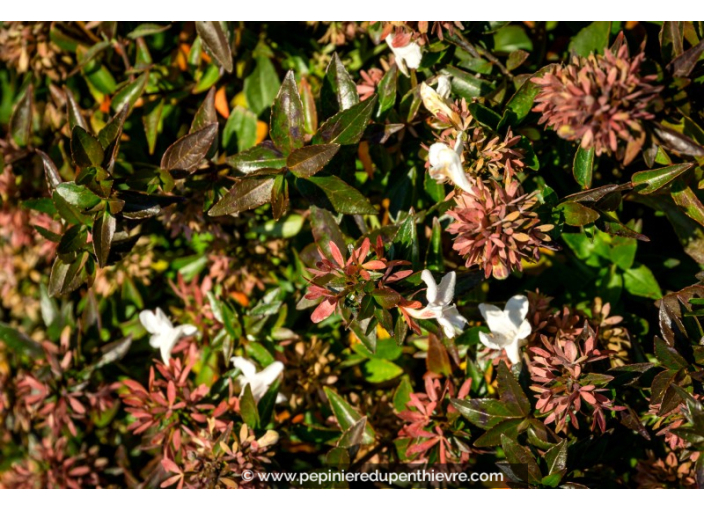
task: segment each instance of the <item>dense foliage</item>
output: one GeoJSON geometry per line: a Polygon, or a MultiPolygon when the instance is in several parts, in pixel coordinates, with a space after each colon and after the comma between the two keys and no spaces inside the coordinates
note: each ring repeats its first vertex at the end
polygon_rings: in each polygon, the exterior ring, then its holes
{"type": "Polygon", "coordinates": [[[462,471],[503,472],[511,487],[703,487],[704,409],[701,400],[704,377],[704,273],[704,116],[700,105],[704,92],[704,25],[700,22],[358,22],[242,23],[3,22],[0,30],[0,487],[281,487],[288,483],[244,479],[242,472],[393,469],[409,464],[458,466],[462,471]]]}

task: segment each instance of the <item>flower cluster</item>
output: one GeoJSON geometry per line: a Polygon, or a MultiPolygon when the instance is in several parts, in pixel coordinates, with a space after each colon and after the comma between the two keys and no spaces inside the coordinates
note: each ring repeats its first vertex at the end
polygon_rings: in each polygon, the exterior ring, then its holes
{"type": "Polygon", "coordinates": [[[631,58],[622,33],[615,48],[605,50],[603,55],[593,54],[586,58],[575,56],[569,65],[557,67],[541,76],[530,79],[539,87],[534,110],[542,114],[539,122],[553,128],[561,138],[578,141],[583,149],[594,148],[596,154],[615,154],[627,164],[637,155],[645,140],[644,122],[653,118],[652,108],[662,87],[654,85],[655,75],[641,76],[640,69],[646,54],[642,52],[631,58]]]}
{"type": "Polygon", "coordinates": [[[127,428],[137,434],[148,432],[148,448],[159,448],[164,456],[171,458],[181,458],[193,445],[191,439],[197,429],[212,420],[216,429],[226,430],[228,423],[220,419],[226,412],[233,410],[236,403],[232,398],[222,400],[217,406],[206,401],[209,390],[205,384],[195,386],[189,375],[198,359],[195,349],[191,348],[185,363],[178,357],[169,365],[156,362],[156,371],[151,366],[147,388],[135,380],[123,380],[124,390],[119,394],[127,410],[134,420],[127,428]]]}
{"type": "Polygon", "coordinates": [[[202,429],[198,435],[190,437],[193,447],[180,465],[167,456],[161,460],[161,466],[170,476],[161,483],[160,487],[169,487],[195,489],[212,489],[219,488],[230,489],[265,488],[266,484],[257,477],[250,479],[241,475],[246,470],[258,473],[270,465],[273,452],[268,449],[277,443],[279,438],[278,433],[270,429],[258,439],[247,425],[242,425],[237,433],[231,423],[224,431],[217,428],[212,420],[208,420],[207,428],[202,429]]]}
{"type": "Polygon", "coordinates": [[[495,181],[477,181],[471,188],[470,192],[461,193],[455,197],[455,207],[447,213],[456,221],[448,227],[447,231],[456,235],[453,247],[465,260],[465,266],[470,267],[477,266],[484,271],[486,277],[493,276],[498,279],[506,279],[512,271],[522,270],[524,260],[540,260],[540,248],[549,244],[551,239],[547,233],[553,229],[553,225],[540,223],[537,213],[533,210],[537,204],[536,194],[522,194],[519,184],[516,180],[503,185],[495,181]]]}
{"type": "Polygon", "coordinates": [[[411,444],[406,450],[406,454],[412,457],[415,462],[427,461],[431,456],[443,464],[450,462],[467,462],[471,448],[468,442],[470,436],[460,431],[453,431],[451,424],[458,416],[457,412],[449,401],[450,397],[461,399],[468,395],[471,384],[471,379],[466,380],[459,389],[455,388],[449,379],[442,384],[439,377],[430,373],[424,375],[425,392],[411,393],[405,409],[397,414],[405,423],[398,434],[398,438],[407,438],[411,439],[411,444]]]}
{"type": "Polygon", "coordinates": [[[617,411],[625,408],[618,406],[605,394],[608,390],[604,386],[614,377],[598,374],[589,374],[590,370],[595,362],[609,358],[609,352],[598,350],[596,335],[587,324],[579,338],[563,340],[541,336],[542,345],[528,348],[533,356],[528,366],[533,384],[531,388],[536,394],[538,411],[544,414],[546,424],[555,423],[557,432],[565,430],[570,426],[579,430],[578,413],[586,414],[583,408],[585,404],[592,409],[592,430],[604,432],[606,428],[606,420],[604,411],[617,411]]]}
{"type": "Polygon", "coordinates": [[[320,301],[310,317],[315,324],[321,322],[337,311],[347,320],[351,318],[351,310],[358,310],[368,293],[385,304],[385,308],[393,308],[401,302],[402,296],[387,285],[401,281],[414,272],[409,269],[396,271],[397,267],[411,265],[408,261],[385,259],[382,238],[378,237],[372,254],[370,239],[365,237],[359,247],[351,250],[350,256],[345,260],[339,248],[332,240],[328,243],[331,259],[318,247],[320,258],[315,267],[307,270],[313,277],[310,281],[305,300],[320,301]],[[371,259],[367,260],[371,254],[371,259]]]}
{"type": "Polygon", "coordinates": [[[0,487],[11,489],[64,489],[101,488],[106,486],[104,479],[104,471],[108,463],[108,459],[104,457],[99,457],[99,447],[96,445],[88,447],[84,444],[74,450],[67,437],[62,437],[55,441],[47,436],[30,448],[30,456],[21,462],[13,465],[9,471],[0,474],[0,487]]]}

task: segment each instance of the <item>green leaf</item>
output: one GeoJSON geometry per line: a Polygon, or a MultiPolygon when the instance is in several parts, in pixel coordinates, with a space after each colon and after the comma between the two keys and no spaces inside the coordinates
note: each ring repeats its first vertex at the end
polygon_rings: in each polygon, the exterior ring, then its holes
{"type": "Polygon", "coordinates": [[[635,239],[622,237],[615,237],[610,240],[610,260],[623,270],[628,270],[633,264],[637,249],[637,242],[635,239]]]}
{"type": "Polygon", "coordinates": [[[624,276],[624,284],[627,291],[631,294],[648,298],[655,300],[662,298],[660,286],[649,268],[643,265],[638,265],[625,271],[624,276]]]}
{"type": "Polygon", "coordinates": [[[179,170],[194,171],[197,166],[205,157],[211,145],[217,136],[218,127],[218,123],[213,123],[200,130],[184,136],[178,140],[167,149],[164,154],[161,161],[161,168],[165,170],[179,170]]]}
{"type": "Polygon", "coordinates": [[[632,175],[631,180],[635,191],[641,194],[650,194],[662,188],[691,168],[694,163],[683,163],[656,169],[637,172],[632,175]]]}
{"type": "Polygon", "coordinates": [[[139,25],[133,30],[127,34],[127,37],[131,39],[136,39],[138,38],[156,34],[163,32],[169,29],[172,25],[160,25],[152,23],[144,23],[139,25]]]}
{"type": "Polygon", "coordinates": [[[601,216],[598,212],[577,202],[563,202],[556,207],[556,209],[564,214],[564,220],[567,225],[580,227],[587,225],[596,221],[601,216]]]}
{"type": "Polygon", "coordinates": [[[442,244],[442,227],[437,217],[434,216],[432,229],[425,261],[425,267],[432,271],[440,272],[444,271],[444,258],[442,244]]]}
{"type": "Polygon", "coordinates": [[[225,152],[245,151],[252,148],[255,144],[257,139],[257,116],[252,112],[240,106],[236,106],[232,110],[223,130],[222,140],[225,152]]]}
{"type": "Polygon", "coordinates": [[[500,446],[503,435],[515,440],[519,434],[518,428],[525,420],[521,418],[512,418],[498,423],[476,439],[474,445],[481,448],[488,447],[500,446]]]}
{"type": "Polygon", "coordinates": [[[475,103],[468,104],[468,109],[479,123],[493,130],[497,129],[502,118],[497,113],[480,103],[475,103]]]}
{"type": "Polygon", "coordinates": [[[522,121],[530,112],[533,107],[534,101],[539,91],[539,87],[531,81],[532,78],[541,77],[547,72],[553,71],[557,64],[549,64],[539,70],[526,80],[509,100],[504,111],[504,115],[501,124],[502,126],[508,123],[514,126],[522,121]]]}
{"type": "Polygon", "coordinates": [[[284,174],[279,174],[274,177],[274,185],[272,188],[271,197],[272,215],[275,221],[276,220],[280,219],[287,211],[289,200],[288,181],[284,174]]]}
{"type": "Polygon", "coordinates": [[[142,118],[143,123],[148,145],[149,153],[151,156],[155,151],[158,133],[164,107],[164,98],[159,98],[159,99],[148,104],[145,108],[145,114],[142,118]]]}
{"type": "Polygon", "coordinates": [[[567,446],[567,440],[562,440],[562,441],[547,451],[544,457],[548,467],[548,473],[551,475],[560,472],[566,468],[567,456],[568,451],[567,446]]]}
{"type": "Polygon", "coordinates": [[[270,123],[270,137],[278,149],[287,154],[303,146],[304,126],[303,107],[296,83],[293,71],[289,71],[286,76],[272,107],[270,123]]]}
{"type": "Polygon", "coordinates": [[[286,167],[286,159],[283,154],[269,143],[265,142],[250,149],[231,157],[227,160],[229,164],[244,173],[249,173],[268,168],[279,169],[286,167]]]}
{"type": "Polygon", "coordinates": [[[347,184],[339,178],[335,176],[314,176],[304,179],[298,180],[297,185],[302,194],[310,201],[320,205],[330,205],[333,209],[339,213],[348,214],[358,214],[367,215],[376,214],[376,210],[369,202],[366,197],[355,188],[347,184]]]}
{"type": "Polygon", "coordinates": [[[577,183],[584,189],[590,189],[592,182],[595,149],[593,147],[589,149],[583,149],[580,145],[575,154],[573,164],[573,175],[577,183]]]}
{"type": "Polygon", "coordinates": [[[110,214],[107,208],[103,213],[98,216],[94,223],[92,235],[94,251],[99,267],[106,267],[110,251],[116,228],[116,218],[110,214]]]}
{"type": "Polygon", "coordinates": [[[662,58],[665,63],[669,63],[675,58],[679,56],[683,53],[683,38],[684,34],[683,27],[683,22],[679,21],[664,21],[659,34],[659,38],[661,49],[662,58]]]}
{"type": "Polygon", "coordinates": [[[112,45],[111,41],[99,41],[83,52],[78,53],[79,56],[76,68],[79,69],[83,67],[91,62],[101,53],[112,45]]]}
{"type": "Polygon", "coordinates": [[[336,144],[325,144],[323,145],[314,145],[300,148],[295,150],[288,156],[286,165],[291,172],[298,177],[311,177],[324,168],[339,150],[340,145],[336,144]]]}
{"type": "Polygon", "coordinates": [[[498,383],[501,400],[506,403],[507,407],[514,412],[518,412],[525,416],[530,415],[532,408],[529,400],[518,382],[504,362],[500,362],[498,369],[498,383]]]}
{"type": "Polygon", "coordinates": [[[24,353],[36,358],[42,357],[44,352],[40,344],[23,333],[0,321],[0,342],[4,343],[9,352],[24,353]]]}
{"type": "Polygon", "coordinates": [[[507,59],[506,66],[509,71],[512,71],[517,68],[526,61],[530,54],[523,50],[519,49],[511,52],[507,59]]]}
{"type": "MultiPolygon", "coordinates": [[[[325,387],[324,391],[330,405],[330,407],[340,427],[343,431],[349,429],[362,419],[362,415],[348,403],[330,387],[325,387]]],[[[371,424],[367,423],[365,429],[362,441],[363,444],[370,444],[374,443],[375,434],[371,424]]]]}
{"type": "Polygon", "coordinates": [[[509,463],[516,466],[520,466],[521,470],[525,469],[525,473],[527,476],[524,481],[534,484],[542,484],[542,474],[538,465],[529,448],[522,446],[508,436],[504,435],[501,440],[501,444],[507,459],[509,463]]]}
{"type": "Polygon", "coordinates": [[[307,134],[312,135],[317,131],[318,123],[318,117],[317,110],[313,93],[309,84],[305,77],[302,77],[299,85],[299,92],[303,105],[304,123],[304,127],[307,134]]]}
{"type": "Polygon", "coordinates": [[[530,52],[533,48],[533,44],[530,37],[526,33],[522,26],[518,25],[507,25],[495,32],[493,37],[494,41],[494,51],[509,53],[519,50],[524,50],[530,52]]]}
{"type": "Polygon", "coordinates": [[[394,258],[401,260],[407,260],[411,262],[413,267],[417,267],[419,262],[419,244],[415,221],[416,221],[416,216],[410,213],[400,225],[398,230],[393,240],[394,254],[394,258]]]}
{"type": "Polygon", "coordinates": [[[128,106],[125,106],[112,117],[108,122],[100,131],[98,134],[98,139],[104,151],[109,152],[109,148],[119,142],[119,138],[122,134],[123,126],[129,112],[128,106]]]}
{"type": "Polygon", "coordinates": [[[265,57],[258,57],[256,60],[256,65],[253,71],[244,81],[244,91],[248,107],[258,116],[273,103],[279,89],[280,83],[278,76],[274,67],[270,60],[265,57]]]}
{"type": "Polygon", "coordinates": [[[72,132],[71,141],[71,152],[74,163],[81,168],[94,167],[101,167],[105,154],[103,148],[98,139],[79,126],[75,126],[72,132]]]}
{"type": "Polygon", "coordinates": [[[569,49],[573,53],[582,57],[587,57],[592,53],[602,54],[609,43],[609,38],[611,31],[611,21],[595,21],[580,31],[570,42],[569,49]]]}
{"type": "Polygon", "coordinates": [[[12,138],[19,147],[24,147],[29,145],[31,136],[32,127],[33,97],[33,87],[31,82],[27,87],[24,93],[15,105],[10,121],[10,132],[12,138]]]}
{"type": "Polygon", "coordinates": [[[337,143],[341,145],[353,145],[359,143],[369,122],[378,96],[374,95],[364,101],[353,106],[333,116],[324,123],[313,138],[312,144],[331,143],[337,143]]]}
{"type": "Polygon", "coordinates": [[[404,376],[401,380],[393,395],[393,402],[394,408],[396,412],[400,412],[406,410],[407,404],[410,400],[410,396],[413,392],[413,388],[411,384],[408,376],[404,376]]]}
{"type": "Polygon", "coordinates": [[[365,374],[365,379],[371,383],[380,383],[392,380],[402,374],[403,370],[397,365],[389,360],[379,359],[373,359],[364,364],[365,374]]]}
{"type": "Polygon", "coordinates": [[[683,358],[675,348],[669,345],[663,340],[655,336],[654,345],[654,351],[657,358],[662,364],[666,368],[676,371],[688,367],[689,363],[683,358]]]}
{"type": "Polygon", "coordinates": [[[220,65],[230,74],[233,70],[233,60],[229,42],[220,21],[195,21],[196,30],[202,41],[204,46],[220,65]]]}
{"type": "Polygon", "coordinates": [[[60,254],[67,254],[81,250],[85,245],[87,238],[87,232],[84,226],[80,225],[74,225],[67,230],[63,235],[57,249],[60,254]]]}
{"type": "Polygon", "coordinates": [[[691,188],[685,182],[678,180],[673,183],[671,190],[671,196],[674,201],[685,213],[689,217],[704,227],[704,206],[691,188]]]}
{"type": "Polygon", "coordinates": [[[334,53],[326,71],[321,90],[321,112],[324,118],[328,118],[336,113],[350,108],[359,102],[359,97],[356,84],[347,71],[336,53],[334,53]]]}
{"type": "Polygon", "coordinates": [[[43,166],[45,171],[45,175],[48,187],[50,191],[54,190],[62,181],[61,177],[56,166],[49,156],[45,153],[43,151],[37,150],[37,154],[42,158],[43,166]]]}
{"type": "Polygon", "coordinates": [[[362,444],[364,437],[364,433],[366,429],[367,421],[367,417],[362,417],[359,421],[343,432],[342,436],[337,443],[337,447],[346,448],[350,448],[362,444]]]}
{"type": "Polygon", "coordinates": [[[259,428],[260,424],[260,419],[257,405],[253,397],[250,384],[247,384],[241,399],[240,400],[240,414],[245,422],[250,428],[255,430],[259,428]]]}
{"type": "Polygon", "coordinates": [[[88,132],[88,126],[85,120],[81,114],[80,109],[71,90],[67,87],[64,87],[64,91],[66,96],[66,101],[67,113],[69,124],[69,128],[72,132],[75,126],[79,126],[88,132]]]}
{"type": "Polygon", "coordinates": [[[478,78],[467,72],[452,66],[448,66],[446,70],[452,78],[451,85],[453,93],[460,97],[466,99],[469,103],[475,98],[485,96],[494,90],[494,86],[488,81],[478,78]]]}
{"type": "Polygon", "coordinates": [[[316,244],[323,253],[329,260],[334,260],[328,244],[332,241],[341,251],[346,246],[343,233],[332,214],[328,211],[311,205],[310,212],[310,217],[312,232],[316,244]]]}
{"type": "Polygon", "coordinates": [[[66,294],[76,289],[86,280],[87,276],[85,269],[89,256],[88,252],[83,252],[78,255],[76,259],[69,263],[65,262],[59,257],[55,259],[51,272],[48,289],[51,297],[66,294]]]}
{"type": "Polygon", "coordinates": [[[396,64],[394,64],[389,69],[379,83],[377,88],[379,100],[379,106],[376,116],[380,117],[395,105],[397,92],[397,76],[398,74],[396,64]]]}
{"type": "Polygon", "coordinates": [[[521,412],[515,409],[512,410],[506,403],[496,399],[488,398],[478,398],[476,399],[467,399],[463,400],[457,399],[451,399],[453,406],[471,423],[483,429],[487,430],[508,419],[523,418],[521,412]]]}
{"type": "Polygon", "coordinates": [[[120,112],[126,105],[130,111],[136,102],[142,94],[147,83],[148,77],[148,72],[144,72],[139,77],[125,85],[116,92],[111,101],[111,108],[116,112],[120,112]]]}
{"type": "Polygon", "coordinates": [[[54,191],[69,204],[75,207],[80,211],[90,209],[99,203],[101,199],[85,186],[76,184],[75,182],[60,183],[54,191]]]}
{"type": "Polygon", "coordinates": [[[264,177],[262,178],[256,178],[244,179],[234,184],[227,194],[207,213],[211,216],[220,216],[233,214],[258,207],[270,201],[275,179],[270,177],[264,177]]]}
{"type": "Polygon", "coordinates": [[[208,92],[198,109],[195,115],[190,128],[189,133],[193,133],[210,125],[218,122],[216,109],[215,108],[215,88],[213,87],[208,92]]]}

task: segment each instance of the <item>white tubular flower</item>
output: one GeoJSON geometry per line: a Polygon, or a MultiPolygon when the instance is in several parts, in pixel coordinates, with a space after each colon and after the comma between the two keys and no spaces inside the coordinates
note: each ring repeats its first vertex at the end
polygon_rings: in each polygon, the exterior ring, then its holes
{"type": "MultiPolygon", "coordinates": [[[[230,359],[234,367],[239,369],[242,373],[236,379],[241,388],[240,397],[244,394],[245,388],[249,383],[254,400],[258,402],[266,393],[283,371],[284,366],[279,360],[272,363],[258,373],[254,364],[250,361],[242,357],[237,356],[230,359]]],[[[286,399],[283,395],[278,393],[276,401],[278,403],[285,401],[286,399]]]]}
{"type": "Polygon", "coordinates": [[[426,296],[428,304],[425,308],[418,310],[407,308],[404,310],[411,316],[418,319],[436,319],[449,339],[456,336],[457,332],[463,330],[467,322],[465,318],[459,313],[455,305],[453,304],[456,276],[455,272],[450,272],[443,277],[438,286],[429,270],[423,270],[421,277],[427,286],[426,296]]]}
{"type": "Polygon", "coordinates": [[[491,304],[480,304],[479,309],[492,333],[488,334],[480,331],[479,336],[481,342],[490,349],[499,350],[504,349],[511,363],[516,364],[521,362],[521,347],[525,345],[532,330],[530,323],[526,319],[529,308],[528,299],[522,295],[516,295],[507,302],[504,311],[491,304]]]}
{"type": "MultiPolygon", "coordinates": [[[[428,83],[422,82],[420,88],[420,96],[425,107],[428,111],[436,117],[441,114],[452,122],[457,125],[460,122],[459,115],[453,110],[450,102],[437,91],[427,84],[428,83]]],[[[440,80],[438,83],[438,90],[442,89],[440,80]]],[[[449,95],[449,90],[447,92],[449,95]]]]}
{"type": "Polygon", "coordinates": [[[160,350],[162,359],[165,365],[169,365],[172,350],[180,338],[195,335],[198,329],[193,325],[187,324],[174,327],[172,323],[162,310],[157,307],[155,312],[148,310],[141,311],[139,316],[140,321],[146,330],[151,334],[150,343],[151,347],[160,350]]]}
{"type": "Polygon", "coordinates": [[[438,76],[436,91],[439,96],[444,99],[449,98],[451,91],[451,83],[450,78],[444,75],[438,76]]]}
{"type": "Polygon", "coordinates": [[[464,191],[468,193],[472,193],[471,185],[463,168],[460,156],[463,148],[462,135],[461,133],[457,139],[454,150],[443,143],[438,142],[430,146],[428,157],[430,165],[429,173],[431,177],[441,183],[449,180],[464,191]]]}
{"type": "Polygon", "coordinates": [[[395,37],[392,33],[384,39],[394,54],[397,65],[399,69],[405,76],[409,75],[408,69],[416,69],[419,67],[422,57],[421,47],[415,42],[409,42],[406,46],[398,47],[394,47],[392,43],[395,37]]]}

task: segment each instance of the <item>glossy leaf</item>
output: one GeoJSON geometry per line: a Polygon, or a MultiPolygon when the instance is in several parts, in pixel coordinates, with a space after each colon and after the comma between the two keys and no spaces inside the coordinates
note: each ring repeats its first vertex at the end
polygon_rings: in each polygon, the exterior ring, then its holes
{"type": "Polygon", "coordinates": [[[218,216],[234,214],[250,209],[258,207],[270,201],[272,189],[274,185],[274,178],[270,177],[265,177],[261,178],[251,178],[242,180],[235,183],[229,191],[208,213],[211,216],[218,216]]]}
{"type": "Polygon", "coordinates": [[[339,178],[335,176],[316,176],[309,177],[298,183],[299,189],[305,197],[317,204],[330,205],[333,209],[339,213],[348,214],[376,214],[376,210],[362,193],[339,178]]]}
{"type": "Polygon", "coordinates": [[[250,428],[255,430],[259,428],[260,424],[260,419],[257,405],[253,397],[250,385],[248,384],[244,387],[244,392],[240,400],[240,412],[244,421],[250,428]]]}
{"type": "Polygon", "coordinates": [[[381,116],[387,111],[395,105],[397,92],[397,76],[398,74],[396,65],[395,64],[389,68],[389,69],[377,86],[379,104],[377,113],[377,117],[381,116]]]}
{"type": "Polygon", "coordinates": [[[583,29],[571,40],[569,48],[575,54],[583,57],[587,57],[592,53],[603,54],[604,49],[608,47],[611,30],[611,21],[595,21],[583,29]]]}
{"type": "Polygon", "coordinates": [[[56,166],[49,156],[45,153],[43,151],[37,150],[37,152],[41,158],[45,172],[45,176],[49,190],[51,191],[55,189],[62,181],[61,177],[56,166]]]}
{"type": "Polygon", "coordinates": [[[71,144],[71,152],[74,163],[81,168],[94,167],[98,167],[102,165],[105,154],[103,148],[98,139],[93,136],[80,126],[76,126],[72,131],[71,144]]]}
{"type": "Polygon", "coordinates": [[[114,112],[120,112],[126,105],[130,111],[142,94],[148,79],[148,72],[144,72],[133,81],[129,82],[116,92],[112,99],[111,106],[114,112]]]}
{"type": "Polygon", "coordinates": [[[286,76],[272,107],[270,125],[270,136],[276,147],[285,154],[303,147],[304,125],[303,107],[294,76],[293,71],[289,71],[286,76]]]}
{"type": "Polygon", "coordinates": [[[265,168],[280,169],[286,167],[286,157],[271,144],[264,143],[229,158],[227,163],[244,173],[251,173],[265,168]]]}
{"type": "Polygon", "coordinates": [[[595,151],[593,147],[589,149],[583,149],[580,145],[575,154],[573,165],[573,175],[576,181],[582,188],[587,189],[591,188],[593,173],[595,151]]]}
{"type": "Polygon", "coordinates": [[[327,144],[323,145],[316,145],[303,147],[292,152],[287,158],[286,165],[291,172],[298,177],[309,177],[314,175],[325,167],[338,151],[341,146],[337,144],[327,144]]]}
{"type": "Polygon", "coordinates": [[[23,147],[29,145],[32,128],[32,121],[34,96],[33,87],[30,83],[24,93],[15,106],[10,121],[10,132],[14,141],[18,146],[23,147]]]}
{"type": "Polygon", "coordinates": [[[214,141],[217,135],[218,125],[213,123],[200,130],[184,136],[178,140],[167,149],[164,154],[161,161],[161,168],[165,170],[180,170],[193,171],[205,157],[211,145],[214,141]]]}
{"type": "Polygon", "coordinates": [[[258,57],[256,60],[256,65],[253,71],[244,81],[244,91],[247,101],[247,105],[255,114],[260,115],[263,111],[271,106],[277,94],[280,84],[279,78],[273,65],[269,59],[265,57],[258,57]]]}
{"type": "Polygon", "coordinates": [[[587,225],[596,221],[600,216],[598,212],[577,202],[562,202],[556,209],[563,213],[565,223],[569,225],[579,227],[587,225]]]}
{"type": "Polygon", "coordinates": [[[336,143],[342,145],[350,145],[357,144],[361,139],[372,115],[377,98],[375,95],[333,116],[324,123],[313,138],[312,143],[316,144],[325,143],[336,143]]]}
{"type": "Polygon", "coordinates": [[[356,84],[347,71],[339,58],[338,54],[334,53],[326,71],[321,90],[321,112],[324,118],[330,117],[336,113],[350,108],[359,102],[359,97],[356,84]]]}
{"type": "Polygon", "coordinates": [[[69,128],[72,132],[75,126],[79,126],[88,132],[88,126],[80,111],[79,107],[70,88],[64,86],[64,90],[66,97],[66,105],[69,124],[69,128]]]}
{"type": "MultiPolygon", "coordinates": [[[[338,424],[342,430],[348,430],[362,419],[362,415],[348,403],[330,387],[325,387],[324,391],[329,403],[331,409],[336,419],[338,424]]],[[[373,444],[375,433],[370,423],[367,422],[362,440],[362,444],[373,444]]]]}
{"type": "Polygon", "coordinates": [[[86,252],[81,252],[76,259],[69,263],[64,262],[61,258],[57,257],[54,262],[51,272],[48,289],[50,296],[54,296],[66,294],[75,290],[86,280],[87,275],[84,269],[90,255],[86,252]]]}
{"type": "Polygon", "coordinates": [[[632,175],[631,180],[635,191],[642,194],[647,194],[655,192],[668,184],[692,167],[693,163],[684,163],[661,168],[637,172],[632,175]]]}
{"type": "Polygon", "coordinates": [[[62,197],[65,201],[76,208],[81,211],[92,208],[100,202],[100,198],[85,186],[76,184],[75,182],[60,183],[55,189],[55,193],[62,197]]]}
{"type": "Polygon", "coordinates": [[[116,228],[116,218],[106,210],[96,218],[93,227],[93,247],[99,267],[106,267],[110,251],[116,228]]]}
{"type": "Polygon", "coordinates": [[[465,399],[451,399],[452,405],[471,423],[483,429],[487,430],[508,419],[522,418],[522,414],[516,410],[511,410],[507,404],[499,400],[490,398],[465,399]]]}
{"type": "Polygon", "coordinates": [[[233,66],[232,55],[227,37],[220,22],[216,21],[196,21],[195,23],[197,32],[202,40],[205,47],[225,70],[229,73],[233,71],[233,66]]]}

